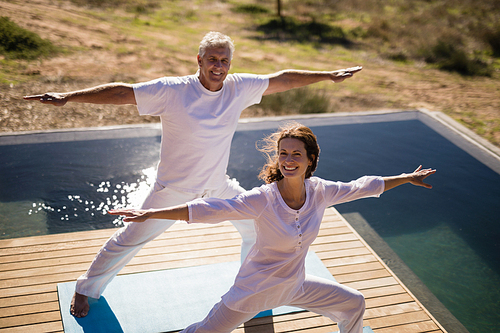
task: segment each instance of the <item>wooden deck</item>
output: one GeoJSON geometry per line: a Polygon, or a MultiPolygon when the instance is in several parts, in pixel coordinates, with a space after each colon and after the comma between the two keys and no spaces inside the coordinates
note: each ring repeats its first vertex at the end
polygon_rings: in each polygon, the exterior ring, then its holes
{"type": "MultiPolygon", "coordinates": [[[[94,231],[0,240],[0,332],[63,332],[56,287],[57,283],[73,281],[85,271],[98,249],[115,230],[108,229],[94,231]]],[[[367,307],[363,323],[377,333],[389,333],[446,332],[342,217],[335,209],[331,208],[326,212],[319,236],[311,247],[321,259],[337,281],[359,290],[365,295],[367,307]]],[[[215,225],[196,225],[176,224],[159,237],[145,246],[120,274],[126,274],[239,260],[240,236],[232,225],[228,222],[215,225]]],[[[234,332],[312,332],[317,333],[338,331],[337,327],[330,319],[308,312],[255,319],[247,323],[234,332]]]]}

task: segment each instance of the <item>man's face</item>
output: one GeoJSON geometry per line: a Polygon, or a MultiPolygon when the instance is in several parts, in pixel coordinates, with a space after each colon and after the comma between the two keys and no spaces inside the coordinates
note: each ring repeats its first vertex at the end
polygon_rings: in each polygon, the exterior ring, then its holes
{"type": "Polygon", "coordinates": [[[204,87],[211,91],[217,91],[221,89],[230,68],[231,61],[230,54],[230,49],[223,47],[221,48],[208,48],[203,57],[197,56],[200,73],[200,81],[204,87]]]}

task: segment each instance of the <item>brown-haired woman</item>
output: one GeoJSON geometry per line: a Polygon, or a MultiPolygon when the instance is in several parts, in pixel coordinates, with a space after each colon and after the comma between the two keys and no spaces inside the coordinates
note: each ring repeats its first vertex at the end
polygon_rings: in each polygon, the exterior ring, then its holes
{"type": "Polygon", "coordinates": [[[285,126],[265,139],[261,150],[267,154],[267,162],[259,175],[267,184],[243,193],[232,199],[198,199],[179,206],[153,210],[114,210],[109,213],[125,215],[124,222],[141,222],[149,218],[159,218],[184,220],[190,223],[215,223],[231,219],[254,219],[258,239],[243,263],[232,287],[212,309],[205,319],[186,328],[183,332],[230,332],[262,311],[285,305],[295,306],[323,315],[337,322],[341,333],[362,333],[365,304],[363,295],[357,291],[333,281],[305,274],[305,258],[309,247],[317,236],[325,209],[332,205],[367,197],[377,197],[385,191],[405,183],[432,188],[422,181],[436,170],[417,168],[413,173],[390,177],[366,176],[347,183],[329,181],[312,176],[316,168],[320,150],[315,136],[309,128],[296,122],[285,126]]]}

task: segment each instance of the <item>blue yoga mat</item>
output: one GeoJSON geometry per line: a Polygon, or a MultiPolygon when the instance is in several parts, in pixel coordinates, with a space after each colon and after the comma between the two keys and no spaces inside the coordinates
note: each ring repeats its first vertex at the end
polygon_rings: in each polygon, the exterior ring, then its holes
{"type": "MultiPolygon", "coordinates": [[[[89,298],[90,308],[89,314],[83,318],[75,318],[69,313],[70,304],[75,288],[75,282],[63,283],[58,284],[58,294],[64,330],[67,333],[85,332],[100,333],[128,332],[133,333],[146,333],[167,332],[179,330],[203,319],[209,311],[231,287],[240,266],[240,262],[223,263],[118,276],[108,286],[102,295],[98,300],[89,298]]],[[[314,252],[309,252],[306,258],[306,273],[334,280],[331,274],[314,252]]],[[[298,308],[285,306],[279,308],[262,312],[258,317],[304,311],[298,308]]]]}

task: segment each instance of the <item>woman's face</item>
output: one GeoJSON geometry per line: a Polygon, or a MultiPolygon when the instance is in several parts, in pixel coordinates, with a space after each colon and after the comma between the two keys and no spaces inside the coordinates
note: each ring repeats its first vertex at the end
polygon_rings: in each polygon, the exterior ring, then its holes
{"type": "Polygon", "coordinates": [[[292,138],[285,138],[280,141],[278,149],[278,155],[279,153],[278,161],[280,170],[284,177],[287,178],[302,177],[300,178],[305,179],[305,175],[308,168],[313,162],[308,158],[307,153],[304,142],[298,139],[292,138]]]}

